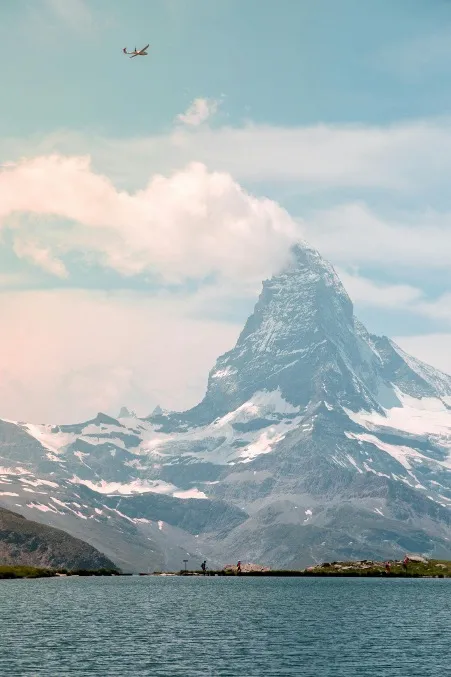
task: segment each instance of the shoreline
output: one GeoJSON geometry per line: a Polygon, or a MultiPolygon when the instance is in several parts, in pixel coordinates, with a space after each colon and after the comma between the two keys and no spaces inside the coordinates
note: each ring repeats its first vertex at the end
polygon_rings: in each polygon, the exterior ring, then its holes
{"type": "Polygon", "coordinates": [[[84,570],[80,569],[71,571],[64,569],[55,569],[43,567],[34,567],[26,565],[0,565],[0,580],[34,579],[39,578],[52,578],[61,577],[84,576],[103,576],[132,575],[116,570],[84,570]]]}
{"type": "Polygon", "coordinates": [[[236,577],[272,577],[335,578],[433,578],[446,579],[451,578],[451,561],[441,560],[417,561],[409,561],[407,571],[403,567],[402,562],[392,562],[390,571],[386,571],[384,563],[363,560],[359,562],[341,562],[325,563],[299,570],[279,569],[245,569],[238,573],[236,567],[209,571],[194,570],[139,572],[125,572],[118,570],[86,570],[80,569],[74,570],[24,566],[0,565],[0,579],[7,580],[42,578],[53,578],[105,576],[123,576],[184,577],[236,577]]]}

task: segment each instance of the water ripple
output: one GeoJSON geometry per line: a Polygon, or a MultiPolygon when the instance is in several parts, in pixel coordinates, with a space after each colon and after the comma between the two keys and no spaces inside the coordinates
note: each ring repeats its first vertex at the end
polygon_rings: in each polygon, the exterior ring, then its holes
{"type": "Polygon", "coordinates": [[[123,677],[128,675],[152,677],[289,677],[407,677],[414,674],[435,677],[447,674],[450,662],[449,637],[451,580],[386,579],[218,578],[126,578],[82,578],[0,581],[2,608],[0,642],[0,675],[7,677],[123,677]]]}

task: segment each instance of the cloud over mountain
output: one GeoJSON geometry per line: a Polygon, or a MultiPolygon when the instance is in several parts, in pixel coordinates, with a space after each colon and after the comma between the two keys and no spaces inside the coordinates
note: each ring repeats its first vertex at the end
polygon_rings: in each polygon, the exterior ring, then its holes
{"type": "Polygon", "coordinates": [[[125,276],[148,273],[165,282],[180,283],[187,279],[201,279],[213,275],[230,279],[257,280],[273,272],[286,261],[289,246],[299,237],[299,229],[287,212],[272,200],[251,196],[225,172],[209,172],[202,163],[193,163],[169,177],[154,175],[145,188],[132,193],[117,190],[107,177],[93,171],[88,157],[68,157],[53,155],[24,160],[3,170],[0,176],[0,192],[3,197],[0,208],[0,223],[13,231],[14,247],[18,256],[27,258],[53,274],[65,276],[64,255],[74,253],[88,261],[116,271],[125,276]]]}

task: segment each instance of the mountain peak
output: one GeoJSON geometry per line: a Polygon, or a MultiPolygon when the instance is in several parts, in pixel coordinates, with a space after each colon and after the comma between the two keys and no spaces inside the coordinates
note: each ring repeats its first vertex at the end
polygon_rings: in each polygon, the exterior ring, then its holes
{"type": "Polygon", "coordinates": [[[298,244],[292,248],[290,261],[280,273],[263,282],[263,287],[253,312],[247,321],[234,348],[219,358],[209,376],[207,393],[201,404],[189,413],[204,422],[238,407],[259,390],[275,391],[279,387],[285,400],[296,406],[304,406],[325,398],[334,399],[351,408],[360,408],[363,402],[378,408],[368,389],[367,377],[375,379],[373,357],[369,350],[362,356],[360,340],[354,326],[353,305],[334,269],[311,247],[298,244]]]}
{"type": "Polygon", "coordinates": [[[118,419],[125,418],[132,418],[136,417],[136,413],[133,411],[124,406],[122,406],[119,413],[117,417],[118,419]]]}
{"type": "Polygon", "coordinates": [[[290,263],[278,274],[263,283],[261,294],[234,347],[218,359],[210,374],[204,400],[187,412],[166,412],[157,407],[147,419],[112,419],[101,414],[87,423],[58,427],[6,424],[1,454],[6,459],[0,479],[5,485],[0,502],[14,507],[19,499],[26,514],[88,532],[91,543],[103,543],[107,556],[113,548],[125,548],[116,562],[141,562],[161,551],[161,561],[179,561],[187,552],[204,553],[209,558],[259,559],[272,565],[293,567],[325,559],[393,558],[411,549],[448,558],[451,496],[451,378],[410,356],[388,338],[375,336],[354,316],[352,304],[332,266],[310,247],[298,245],[292,251],[290,263]]]}
{"type": "Polygon", "coordinates": [[[438,396],[451,394],[451,378],[407,355],[388,338],[371,335],[354,315],[352,302],[332,266],[312,246],[297,244],[292,247],[290,259],[282,271],[264,282],[257,302],[240,335],[234,348],[220,357],[209,374],[207,391],[201,403],[182,416],[173,414],[168,417],[175,424],[205,425],[242,405],[258,392],[279,390],[283,399],[292,405],[303,408],[325,401],[354,411],[373,410],[383,414],[385,407],[400,405],[396,388],[414,396],[438,396]]]}

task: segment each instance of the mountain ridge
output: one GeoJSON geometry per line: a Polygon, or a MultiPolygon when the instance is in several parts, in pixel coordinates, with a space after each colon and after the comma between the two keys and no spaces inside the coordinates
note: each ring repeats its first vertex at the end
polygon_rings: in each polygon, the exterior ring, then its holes
{"type": "Polygon", "coordinates": [[[106,569],[113,570],[117,569],[114,563],[97,550],[81,540],[73,537],[61,530],[26,519],[23,515],[0,507],[0,564],[16,566],[20,565],[53,568],[64,568],[70,570],[85,569],[89,570],[106,569]]]}
{"type": "Polygon", "coordinates": [[[24,501],[27,481],[40,483],[41,498],[26,502],[26,509],[59,524],[71,523],[71,528],[91,530],[93,544],[122,543],[121,566],[141,566],[147,560],[157,567],[182,558],[207,558],[220,564],[232,557],[279,566],[302,566],[325,560],[400,555],[402,550],[446,557],[451,555],[450,511],[451,499],[451,377],[406,353],[389,338],[372,335],[354,315],[353,304],[332,266],[308,245],[297,245],[285,270],[263,282],[262,291],[234,347],[218,358],[209,373],[206,394],[197,405],[183,412],[168,412],[157,407],[150,416],[140,418],[124,407],[117,419],[101,413],[87,422],[61,426],[10,423],[10,430],[0,421],[0,465],[11,472],[0,473],[0,502],[24,501]],[[126,552],[132,542],[137,554],[127,560],[126,552]],[[2,481],[16,497],[2,495],[2,481]],[[188,521],[177,516],[187,510],[188,521]]]}

